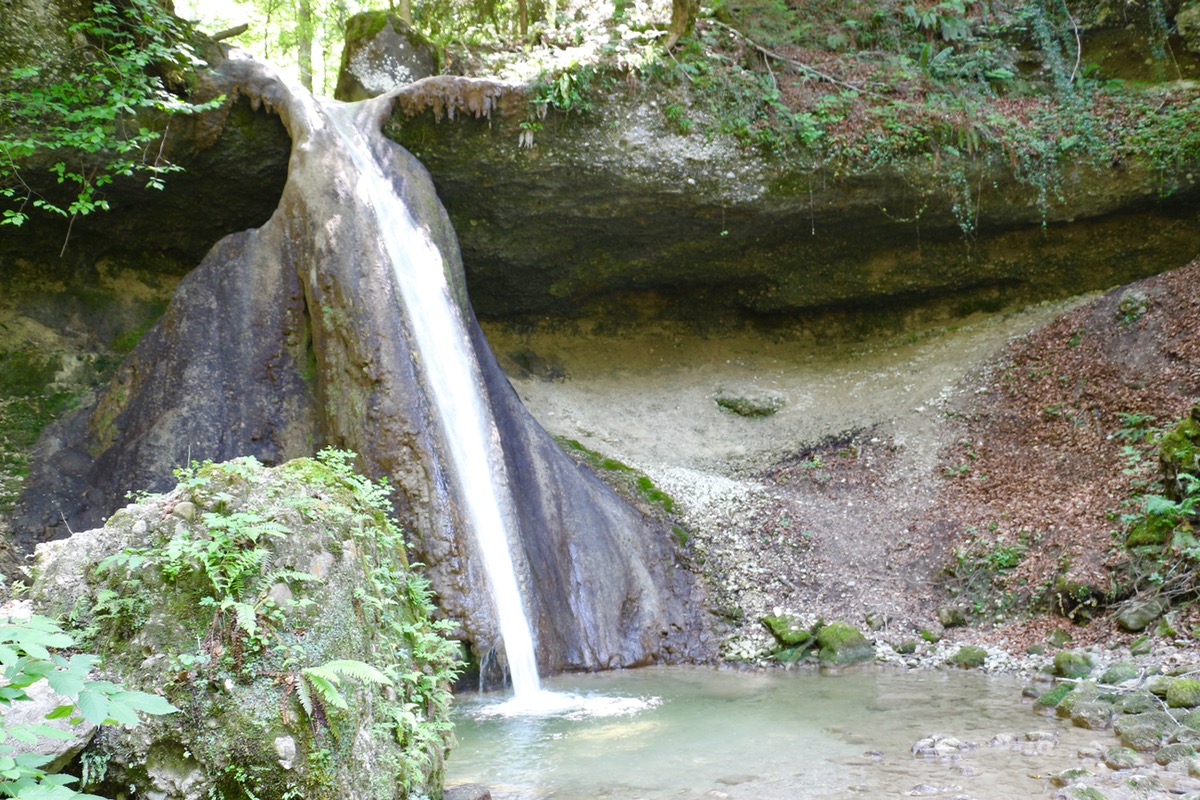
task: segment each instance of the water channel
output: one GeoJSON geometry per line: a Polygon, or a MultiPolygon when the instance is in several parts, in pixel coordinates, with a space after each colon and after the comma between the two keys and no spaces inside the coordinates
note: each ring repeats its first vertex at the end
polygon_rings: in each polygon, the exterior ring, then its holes
{"type": "Polygon", "coordinates": [[[569,712],[537,716],[496,713],[502,696],[460,696],[457,703],[457,745],[449,761],[447,785],[476,782],[490,787],[495,800],[612,798],[622,800],[779,799],[936,797],[1004,800],[1052,797],[1051,774],[1073,767],[1098,768],[1078,753],[1095,741],[1115,745],[1110,733],[1074,728],[1069,722],[1035,712],[1029,700],[1022,700],[1020,680],[960,671],[908,671],[884,667],[857,668],[834,674],[805,671],[744,672],[696,667],[665,667],[548,678],[547,688],[580,694],[582,704],[569,712]],[[976,746],[945,758],[913,756],[914,744],[931,734],[953,737],[976,746]]]}

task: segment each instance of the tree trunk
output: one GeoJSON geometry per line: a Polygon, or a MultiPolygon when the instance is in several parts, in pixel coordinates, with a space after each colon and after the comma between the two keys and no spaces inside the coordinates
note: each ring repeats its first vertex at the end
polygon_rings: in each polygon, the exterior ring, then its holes
{"type": "Polygon", "coordinates": [[[674,48],[680,38],[692,33],[699,10],[699,0],[672,0],[672,14],[665,49],[670,50],[674,48]]]}
{"type": "Polygon", "coordinates": [[[520,34],[523,39],[528,34],[528,19],[527,0],[518,0],[519,16],[519,22],[520,34]]]}
{"type": "Polygon", "coordinates": [[[299,0],[297,8],[297,34],[296,38],[298,51],[297,59],[299,68],[299,77],[302,85],[311,92],[313,88],[313,20],[311,0],[299,0]]]}

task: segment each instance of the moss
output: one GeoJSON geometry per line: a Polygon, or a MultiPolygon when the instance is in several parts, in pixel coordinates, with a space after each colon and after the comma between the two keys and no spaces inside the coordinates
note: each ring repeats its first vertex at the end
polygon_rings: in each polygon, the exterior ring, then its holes
{"type": "Polygon", "coordinates": [[[772,614],[763,618],[762,623],[773,636],[779,644],[786,648],[795,647],[811,643],[814,637],[811,631],[801,625],[799,621],[789,615],[778,615],[772,614]]]}
{"type": "Polygon", "coordinates": [[[1099,682],[1103,684],[1114,685],[1139,677],[1141,673],[1138,667],[1128,662],[1119,662],[1108,667],[1100,677],[1099,682]]]}
{"type": "Polygon", "coordinates": [[[1167,691],[1166,699],[1168,707],[1179,708],[1194,708],[1200,705],[1200,681],[1189,678],[1179,678],[1172,682],[1167,691]]]}
{"type": "Polygon", "coordinates": [[[1045,708],[1055,708],[1075,689],[1075,685],[1070,683],[1059,683],[1052,688],[1041,695],[1035,701],[1035,705],[1045,708]]]}
{"type": "Polygon", "coordinates": [[[1093,658],[1088,654],[1081,651],[1061,651],[1054,656],[1053,667],[1054,674],[1060,677],[1071,678],[1084,678],[1090,675],[1094,667],[1093,658]]]}
{"type": "MultiPolygon", "coordinates": [[[[610,484],[627,496],[636,496],[653,505],[659,506],[666,514],[674,513],[675,499],[656,486],[650,478],[632,467],[616,459],[605,456],[588,448],[577,440],[556,436],[556,440],[563,449],[588,465],[607,479],[610,484]]],[[[677,542],[680,537],[676,534],[677,542]]]]}
{"type": "Polygon", "coordinates": [[[971,645],[967,645],[960,648],[950,657],[949,661],[954,665],[963,668],[974,668],[982,666],[985,662],[987,657],[987,651],[981,647],[971,645]]]}
{"type": "Polygon", "coordinates": [[[874,646],[854,627],[842,622],[834,622],[819,628],[814,634],[820,649],[819,657],[822,665],[846,665],[871,660],[875,657],[874,646]]]}

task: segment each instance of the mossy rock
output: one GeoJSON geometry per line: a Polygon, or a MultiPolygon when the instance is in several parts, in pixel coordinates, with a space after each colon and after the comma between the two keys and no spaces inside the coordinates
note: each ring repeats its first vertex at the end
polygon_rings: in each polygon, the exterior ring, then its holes
{"type": "Polygon", "coordinates": [[[761,620],[762,623],[782,647],[791,648],[807,644],[813,640],[813,635],[811,631],[804,627],[798,619],[792,616],[783,614],[773,614],[765,617],[761,620]]]}
{"type": "Polygon", "coordinates": [[[1055,708],[1076,688],[1074,684],[1062,682],[1057,684],[1037,698],[1035,705],[1045,708],[1055,708]]]}
{"type": "Polygon", "coordinates": [[[942,606],[937,611],[938,621],[944,628],[961,627],[968,625],[968,620],[963,609],[956,606],[942,606]]]}
{"type": "Polygon", "coordinates": [[[1190,678],[1176,678],[1169,687],[1166,696],[1167,706],[1174,708],[1195,708],[1200,705],[1200,681],[1190,678]]]}
{"type": "Polygon", "coordinates": [[[1200,403],[1192,407],[1188,416],[1163,437],[1159,451],[1160,467],[1164,480],[1166,494],[1174,500],[1179,501],[1184,499],[1184,492],[1178,476],[1185,474],[1200,477],[1200,403]]]}
{"type": "Polygon", "coordinates": [[[928,629],[923,629],[918,633],[921,639],[928,643],[935,644],[941,640],[942,636],[935,631],[928,629]]]}
{"type": "Polygon", "coordinates": [[[1120,696],[1117,701],[1117,705],[1124,714],[1140,714],[1159,708],[1159,701],[1153,694],[1147,691],[1141,690],[1120,696]]]}
{"type": "Polygon", "coordinates": [[[1152,652],[1154,645],[1153,640],[1148,636],[1142,636],[1134,640],[1130,647],[1131,655],[1137,656],[1146,655],[1152,652]]]}
{"type": "Polygon", "coordinates": [[[1175,524],[1168,518],[1161,515],[1146,515],[1133,525],[1126,536],[1125,546],[1130,549],[1142,547],[1160,547],[1169,540],[1174,530],[1175,524]]]}
{"type": "Polygon", "coordinates": [[[1057,648],[1061,648],[1072,641],[1074,637],[1067,631],[1061,628],[1055,628],[1048,633],[1045,638],[1047,644],[1057,648]]]}
{"type": "Polygon", "coordinates": [[[1109,666],[1102,674],[1098,680],[1100,684],[1115,685],[1140,677],[1141,672],[1137,666],[1127,662],[1119,662],[1109,666]]]}
{"type": "Polygon", "coordinates": [[[957,650],[949,659],[950,663],[961,668],[976,668],[982,666],[986,661],[988,655],[986,650],[982,647],[971,645],[965,645],[957,650]]]}
{"type": "Polygon", "coordinates": [[[1193,730],[1200,731],[1200,710],[1194,710],[1182,715],[1178,720],[1180,725],[1193,730]]]}
{"type": "Polygon", "coordinates": [[[72,617],[88,631],[86,645],[100,654],[110,675],[132,689],[159,691],[187,713],[150,719],[132,730],[114,727],[92,741],[87,756],[107,762],[107,775],[87,789],[103,796],[178,797],[172,788],[186,780],[195,797],[257,797],[261,800],[440,797],[445,756],[450,743],[449,688],[460,651],[433,622],[427,581],[408,567],[402,533],[390,520],[386,491],[353,473],[343,454],[329,453],[322,460],[298,459],[269,470],[250,457],[187,472],[176,489],[119,510],[106,526],[39,548],[39,575],[31,596],[45,612],[72,617]],[[219,614],[214,597],[230,610],[219,614]]]}
{"type": "Polygon", "coordinates": [[[897,644],[894,649],[899,655],[911,655],[916,653],[919,644],[914,640],[906,640],[897,644]]]}
{"type": "Polygon", "coordinates": [[[1081,767],[1076,767],[1064,770],[1050,776],[1050,785],[1057,787],[1065,787],[1079,782],[1093,776],[1093,772],[1081,767]]]}
{"type": "Polygon", "coordinates": [[[1075,679],[1088,677],[1094,668],[1094,662],[1090,654],[1078,650],[1073,651],[1061,651],[1055,655],[1053,663],[1053,672],[1056,676],[1075,679]]]}
{"type": "Polygon", "coordinates": [[[1114,731],[1123,745],[1142,752],[1156,752],[1170,737],[1177,726],[1173,718],[1164,712],[1152,711],[1145,713],[1120,717],[1114,724],[1114,731]]]}
{"type": "Polygon", "coordinates": [[[1145,762],[1144,758],[1134,749],[1124,746],[1114,746],[1106,749],[1103,756],[1103,761],[1111,770],[1119,770],[1130,769],[1142,766],[1145,762]]]}
{"type": "Polygon", "coordinates": [[[819,646],[819,657],[822,664],[831,666],[852,664],[872,660],[875,656],[875,649],[862,633],[849,624],[835,621],[816,630],[816,639],[819,646]]]}
{"type": "Polygon", "coordinates": [[[1173,743],[1165,746],[1156,751],[1154,758],[1156,763],[1163,766],[1186,759],[1192,759],[1196,757],[1197,751],[1193,745],[1181,743],[1173,743]]]}
{"type": "Polygon", "coordinates": [[[1091,730],[1100,730],[1108,728],[1119,713],[1117,708],[1110,702],[1102,700],[1092,700],[1074,704],[1069,715],[1074,726],[1091,730]]]}
{"type": "Polygon", "coordinates": [[[1063,796],[1069,800],[1107,800],[1106,796],[1099,790],[1094,787],[1078,786],[1071,786],[1063,789],[1063,796]]]}

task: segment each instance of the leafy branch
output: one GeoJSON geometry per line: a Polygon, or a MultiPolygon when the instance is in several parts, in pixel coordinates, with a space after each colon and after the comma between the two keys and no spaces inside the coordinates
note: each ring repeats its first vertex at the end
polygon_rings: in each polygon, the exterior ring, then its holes
{"type": "Polygon", "coordinates": [[[205,103],[192,103],[171,93],[158,73],[161,69],[190,70],[205,64],[187,43],[177,20],[153,0],[126,0],[121,6],[110,0],[96,0],[91,16],[69,28],[71,36],[86,42],[78,54],[76,72],[61,81],[46,83],[41,66],[28,65],[15,68],[7,75],[14,87],[0,96],[0,194],[10,204],[0,212],[0,224],[23,226],[35,209],[69,220],[67,239],[77,217],[110,209],[102,190],[119,177],[145,176],[147,188],[163,189],[165,174],[182,170],[163,155],[167,125],[160,133],[149,126],[147,118],[191,114],[217,107],[225,98],[219,97],[205,103]],[[48,170],[58,184],[69,188],[72,195],[68,200],[52,199],[38,193],[21,173],[22,165],[48,155],[55,159],[48,170]]]}

